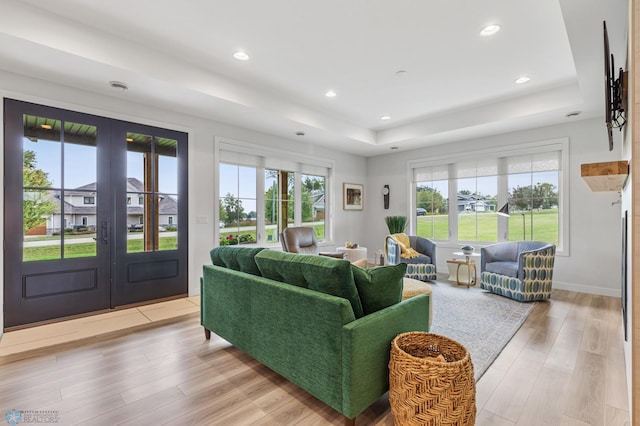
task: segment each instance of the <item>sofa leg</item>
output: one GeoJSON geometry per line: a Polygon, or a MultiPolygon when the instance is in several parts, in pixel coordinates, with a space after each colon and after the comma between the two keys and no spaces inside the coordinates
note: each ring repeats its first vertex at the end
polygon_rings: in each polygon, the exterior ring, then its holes
{"type": "Polygon", "coordinates": [[[205,337],[208,340],[210,340],[211,335],[211,331],[205,328],[204,327],[205,337]]]}
{"type": "Polygon", "coordinates": [[[345,416],[344,419],[344,426],[355,426],[356,422],[356,417],[355,417],[352,419],[349,418],[345,416]]]}

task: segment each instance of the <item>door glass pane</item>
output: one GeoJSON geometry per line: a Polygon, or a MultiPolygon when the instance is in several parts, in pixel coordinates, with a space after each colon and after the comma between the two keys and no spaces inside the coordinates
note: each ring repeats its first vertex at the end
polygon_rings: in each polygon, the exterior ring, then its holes
{"type": "Polygon", "coordinates": [[[128,243],[127,252],[170,250],[176,250],[179,224],[178,209],[178,173],[177,140],[127,132],[127,191],[126,195],[128,243]]]}
{"type": "MultiPolygon", "coordinates": [[[[153,238],[152,227],[145,233],[145,225],[151,224],[145,206],[146,197],[152,197],[153,187],[152,171],[153,165],[152,156],[153,136],[127,132],[127,192],[125,196],[127,203],[127,253],[145,251],[145,247],[153,249],[153,238]]],[[[150,202],[148,208],[151,208],[153,203],[150,202]]]]}
{"type": "Polygon", "coordinates": [[[34,116],[24,115],[24,137],[23,141],[24,161],[24,186],[28,187],[61,188],[61,155],[60,132],[61,121],[34,116]]]}
{"type": "Polygon", "coordinates": [[[23,241],[23,261],[61,259],[60,235],[61,229],[61,208],[60,197],[61,175],[61,151],[60,137],[61,121],[29,115],[23,115],[24,130],[23,147],[23,218],[22,223],[24,236],[23,241]]]}
{"type": "Polygon", "coordinates": [[[23,230],[25,234],[23,256],[24,261],[96,256],[96,248],[95,233],[97,196],[96,177],[97,158],[95,126],[25,115],[23,119],[24,129],[23,150],[23,230]],[[45,191],[37,188],[50,188],[45,191]]]}
{"type": "Polygon", "coordinates": [[[53,191],[43,190],[23,190],[23,230],[24,234],[23,251],[23,261],[48,260],[61,258],[61,236],[60,229],[65,225],[60,223],[61,216],[60,213],[59,193],[53,191]]]}
{"type": "Polygon", "coordinates": [[[63,172],[64,180],[64,207],[67,224],[64,234],[64,243],[63,258],[72,258],[92,256],[96,256],[96,246],[97,208],[99,201],[97,189],[97,157],[96,138],[97,130],[95,126],[69,122],[64,122],[64,168],[63,172]]]}
{"type": "Polygon", "coordinates": [[[157,214],[155,222],[155,231],[158,237],[158,250],[177,250],[177,239],[179,230],[178,201],[178,172],[177,149],[177,141],[172,139],[162,138],[155,138],[155,151],[158,157],[158,165],[157,169],[159,196],[157,214]]]}

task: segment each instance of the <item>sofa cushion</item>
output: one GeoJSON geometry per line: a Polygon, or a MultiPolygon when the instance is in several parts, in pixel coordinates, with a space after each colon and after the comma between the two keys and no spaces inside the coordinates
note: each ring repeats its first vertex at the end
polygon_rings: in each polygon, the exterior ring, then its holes
{"type": "Polygon", "coordinates": [[[356,319],[363,316],[362,304],[354,280],[351,265],[347,260],[341,260],[324,256],[280,252],[273,250],[263,250],[255,256],[255,261],[263,277],[277,281],[344,298],[350,301],[356,319]]]}
{"type": "Polygon", "coordinates": [[[219,246],[210,251],[211,260],[213,265],[220,266],[254,275],[260,276],[261,274],[254,258],[256,254],[266,249],[262,247],[219,246]]]}
{"type": "Polygon", "coordinates": [[[392,305],[398,303],[402,300],[403,280],[407,266],[404,262],[396,265],[391,265],[376,267],[369,269],[364,269],[352,264],[352,269],[355,282],[365,315],[372,313],[392,305]]]}
{"type": "Polygon", "coordinates": [[[518,274],[518,262],[491,262],[485,264],[485,271],[517,278],[518,274]]]}

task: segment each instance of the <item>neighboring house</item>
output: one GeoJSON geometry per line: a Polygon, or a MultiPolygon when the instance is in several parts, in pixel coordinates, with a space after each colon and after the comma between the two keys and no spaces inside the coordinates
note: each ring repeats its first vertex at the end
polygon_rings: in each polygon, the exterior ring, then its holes
{"type": "MultiPolygon", "coordinates": [[[[64,196],[64,210],[60,206],[60,191],[52,191],[51,198],[57,206],[56,213],[51,214],[46,223],[47,233],[59,232],[61,228],[71,228],[75,230],[82,228],[95,229],[97,223],[96,216],[96,207],[98,200],[96,193],[96,182],[65,191],[64,196]],[[64,216],[60,216],[60,211],[64,211],[64,216]]],[[[127,227],[130,228],[136,225],[144,223],[144,184],[136,178],[127,178],[127,227]]],[[[178,223],[177,206],[176,200],[170,196],[161,196],[159,203],[159,215],[158,224],[165,227],[170,226],[177,227],[178,223]]]]}
{"type": "Polygon", "coordinates": [[[313,211],[313,220],[317,220],[324,219],[325,215],[325,196],[324,189],[320,190],[315,190],[311,192],[311,199],[313,211]]]}
{"type": "Polygon", "coordinates": [[[471,194],[457,194],[457,212],[484,212],[495,211],[496,207],[494,203],[490,199],[486,197],[481,195],[471,194]]]}

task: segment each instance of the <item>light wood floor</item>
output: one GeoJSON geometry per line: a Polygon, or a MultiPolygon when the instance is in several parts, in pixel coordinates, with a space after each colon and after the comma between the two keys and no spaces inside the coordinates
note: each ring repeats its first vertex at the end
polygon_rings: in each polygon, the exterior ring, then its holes
{"type": "MultiPolygon", "coordinates": [[[[61,347],[19,351],[0,357],[0,418],[8,409],[56,411],[62,425],[262,425],[340,425],[344,418],[324,404],[214,335],[210,341],[205,340],[197,313],[192,313],[170,322],[164,317],[157,327],[146,325],[141,329],[128,330],[119,337],[109,333],[104,340],[67,342],[61,347]]],[[[619,299],[564,291],[554,291],[551,301],[538,304],[524,325],[477,384],[477,425],[594,425],[613,426],[629,424],[619,304],[619,299]]],[[[386,394],[358,417],[357,425],[393,425],[386,394]]]]}

